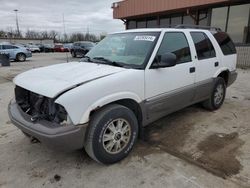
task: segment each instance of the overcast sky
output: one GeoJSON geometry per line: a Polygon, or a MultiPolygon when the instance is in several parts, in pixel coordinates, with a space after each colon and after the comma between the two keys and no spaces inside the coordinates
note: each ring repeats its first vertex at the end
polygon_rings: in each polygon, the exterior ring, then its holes
{"type": "Polygon", "coordinates": [[[25,31],[28,29],[35,30],[55,30],[63,33],[63,14],[64,14],[66,33],[79,32],[86,32],[88,27],[90,32],[98,34],[104,32],[110,33],[115,31],[124,30],[124,26],[122,21],[113,19],[111,5],[115,0],[0,0],[0,29],[6,29],[11,27],[16,30],[15,14],[13,10],[18,8],[18,12],[19,24],[20,30],[25,31]]]}

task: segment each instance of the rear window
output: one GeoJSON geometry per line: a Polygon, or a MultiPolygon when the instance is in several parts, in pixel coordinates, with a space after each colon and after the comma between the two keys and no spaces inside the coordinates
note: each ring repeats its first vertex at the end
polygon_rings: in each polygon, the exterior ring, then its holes
{"type": "Polygon", "coordinates": [[[194,42],[197,54],[199,60],[212,58],[217,56],[216,55],[215,50],[210,40],[205,33],[201,32],[191,32],[191,35],[194,42]]]}
{"type": "Polygon", "coordinates": [[[218,43],[221,48],[222,51],[224,55],[227,55],[236,54],[236,51],[235,46],[231,39],[230,38],[226,33],[222,32],[218,32],[218,33],[213,34],[218,43]]]}

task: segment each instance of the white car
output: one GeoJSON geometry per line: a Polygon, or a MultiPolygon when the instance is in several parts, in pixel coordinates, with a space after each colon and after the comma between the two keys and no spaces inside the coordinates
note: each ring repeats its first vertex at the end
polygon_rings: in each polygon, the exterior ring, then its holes
{"type": "Polygon", "coordinates": [[[39,53],[41,51],[39,47],[35,45],[28,45],[29,50],[33,53],[39,53]]]}
{"type": "Polygon", "coordinates": [[[133,147],[139,135],[145,126],[160,118],[190,105],[201,102],[208,110],[217,110],[223,103],[226,92],[226,88],[236,80],[236,51],[233,43],[226,33],[213,29],[209,30],[186,28],[170,28],[166,29],[147,29],[131,30],[110,34],[96,46],[79,62],[65,63],[31,70],[17,76],[14,80],[15,86],[15,98],[9,104],[9,115],[12,122],[26,134],[31,136],[48,145],[61,149],[78,149],[84,147],[90,157],[99,162],[109,164],[119,161],[127,156],[133,147]]]}

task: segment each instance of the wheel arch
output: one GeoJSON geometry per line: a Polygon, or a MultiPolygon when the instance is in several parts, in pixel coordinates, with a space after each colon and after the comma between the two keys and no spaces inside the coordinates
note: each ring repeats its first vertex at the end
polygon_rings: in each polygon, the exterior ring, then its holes
{"type": "Polygon", "coordinates": [[[17,53],[16,54],[15,58],[17,61],[18,55],[20,55],[21,54],[25,56],[26,58],[26,54],[23,52],[19,52],[17,53]]]}
{"type": "Polygon", "coordinates": [[[224,79],[226,84],[227,85],[228,85],[229,73],[229,69],[225,68],[218,70],[215,75],[214,78],[220,77],[224,79]]]}
{"type": "Polygon", "coordinates": [[[140,97],[133,93],[127,92],[125,93],[118,93],[107,96],[97,101],[88,108],[85,112],[81,118],[80,123],[82,123],[89,122],[89,121],[91,117],[95,112],[108,105],[113,104],[118,104],[126,107],[130,109],[135,115],[138,121],[139,129],[139,135],[140,137],[140,133],[143,126],[143,110],[140,104],[142,101],[140,98],[140,97]]]}

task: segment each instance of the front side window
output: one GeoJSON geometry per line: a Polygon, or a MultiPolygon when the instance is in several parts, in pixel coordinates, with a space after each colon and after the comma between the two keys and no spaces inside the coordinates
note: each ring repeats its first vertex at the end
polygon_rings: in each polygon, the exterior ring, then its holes
{"type": "Polygon", "coordinates": [[[157,58],[160,58],[163,54],[168,53],[173,53],[176,55],[177,59],[177,64],[188,62],[192,61],[191,60],[190,48],[184,33],[180,32],[169,32],[167,33],[166,33],[162,41],[162,43],[157,54],[157,58]]]}
{"type": "Polygon", "coordinates": [[[92,60],[99,59],[105,59],[110,61],[108,62],[118,62],[123,65],[128,66],[132,68],[145,68],[145,64],[147,59],[151,54],[158,39],[160,32],[133,32],[129,33],[122,33],[109,35],[89,51],[86,56],[92,60]]]}
{"type": "Polygon", "coordinates": [[[11,45],[3,45],[3,49],[14,49],[15,47],[11,45]]]}
{"type": "Polygon", "coordinates": [[[199,60],[211,58],[216,57],[215,49],[214,48],[210,40],[205,33],[201,32],[191,32],[191,35],[194,42],[197,54],[199,60]]]}

